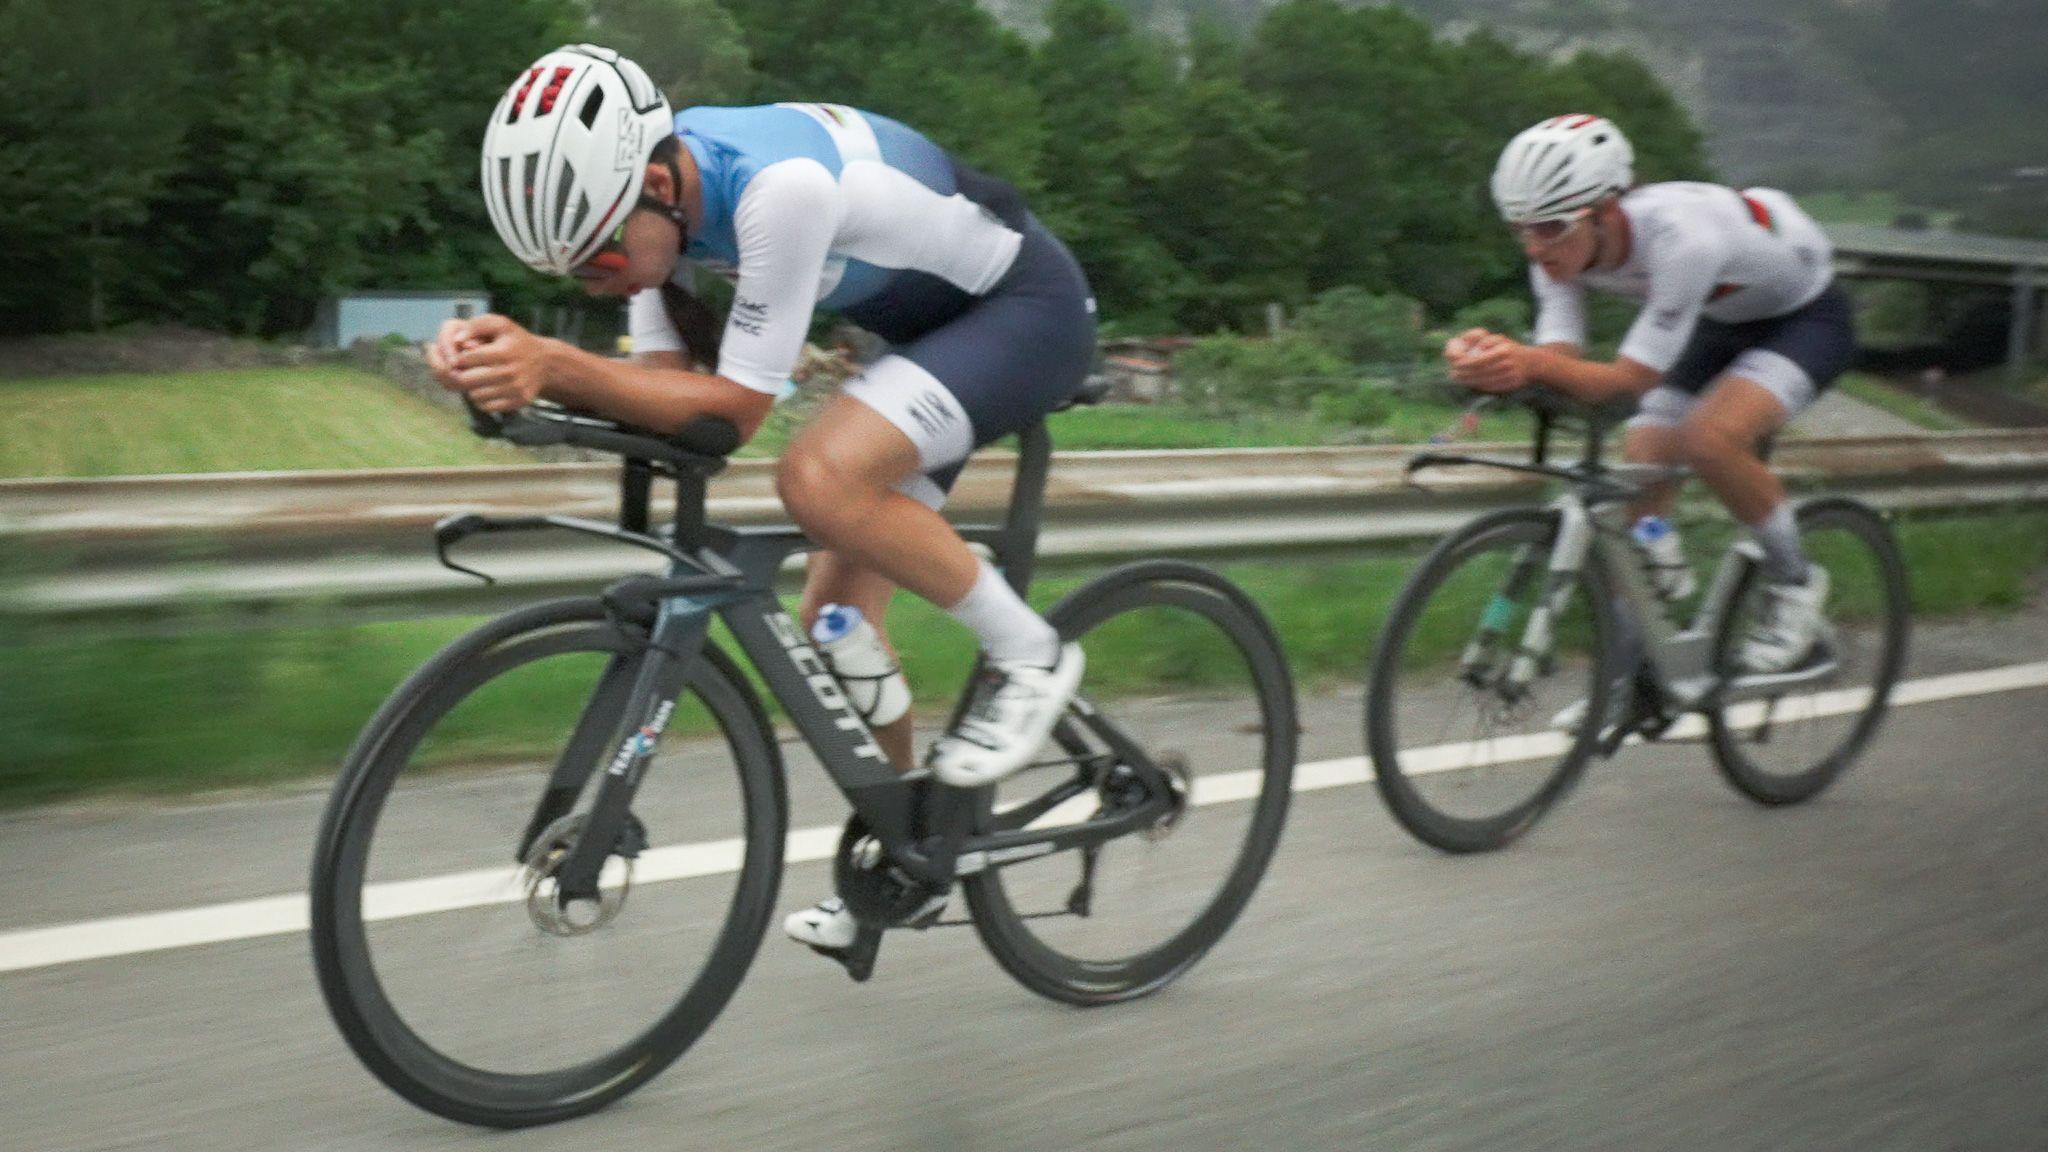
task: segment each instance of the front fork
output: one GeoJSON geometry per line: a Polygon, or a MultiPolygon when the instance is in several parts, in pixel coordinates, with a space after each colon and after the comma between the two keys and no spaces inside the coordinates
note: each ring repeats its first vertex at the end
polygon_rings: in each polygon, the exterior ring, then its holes
{"type": "Polygon", "coordinates": [[[685,598],[660,601],[644,647],[638,654],[615,656],[602,677],[546,787],[521,844],[522,859],[539,833],[571,808],[601,763],[603,774],[577,840],[555,873],[559,902],[597,899],[601,870],[630,822],[632,801],[661,736],[671,718],[693,662],[706,641],[710,616],[706,606],[685,598]],[[613,749],[609,741],[620,736],[623,721],[631,727],[613,749]]]}
{"type": "Polygon", "coordinates": [[[1477,632],[1461,658],[1461,677],[1472,686],[1494,688],[1508,701],[1520,700],[1531,683],[1547,670],[1555,637],[1555,621],[1567,610],[1569,597],[1585,564],[1593,533],[1589,512],[1573,502],[1557,505],[1560,523],[1547,558],[1539,556],[1532,545],[1518,549],[1506,581],[1487,603],[1477,632]],[[1497,658],[1514,619],[1516,606],[1539,579],[1543,581],[1505,675],[1497,673],[1497,658]]]}

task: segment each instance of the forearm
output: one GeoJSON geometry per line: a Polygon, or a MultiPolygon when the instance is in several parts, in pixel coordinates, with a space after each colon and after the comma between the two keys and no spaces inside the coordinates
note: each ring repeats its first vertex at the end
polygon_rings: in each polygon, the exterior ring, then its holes
{"type": "Polygon", "coordinates": [[[1575,354],[1576,350],[1560,345],[1547,345],[1528,349],[1523,369],[1530,380],[1585,403],[1594,404],[1641,396],[1656,384],[1661,374],[1626,357],[1609,364],[1586,360],[1575,354]]]}
{"type": "Polygon", "coordinates": [[[734,422],[744,439],[750,439],[772,406],[774,398],[715,375],[605,358],[556,340],[546,341],[546,378],[541,394],[549,400],[643,427],[672,432],[700,416],[717,416],[734,422]]]}

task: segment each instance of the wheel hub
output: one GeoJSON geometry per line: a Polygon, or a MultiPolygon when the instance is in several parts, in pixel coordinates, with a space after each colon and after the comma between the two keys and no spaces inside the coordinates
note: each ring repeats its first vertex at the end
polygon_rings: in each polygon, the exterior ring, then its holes
{"type": "Polygon", "coordinates": [[[577,813],[560,818],[548,826],[536,840],[523,863],[520,874],[528,915],[536,926],[550,935],[568,937],[588,934],[614,921],[622,910],[631,886],[634,862],[630,856],[615,854],[608,856],[601,873],[597,898],[564,898],[556,878],[561,866],[580,842],[586,823],[586,815],[577,813]]]}

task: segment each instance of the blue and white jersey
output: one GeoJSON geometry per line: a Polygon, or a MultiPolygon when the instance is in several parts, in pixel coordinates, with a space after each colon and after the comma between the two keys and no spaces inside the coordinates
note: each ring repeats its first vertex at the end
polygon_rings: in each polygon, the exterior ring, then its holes
{"type": "MultiPolygon", "coordinates": [[[[815,308],[825,307],[892,340],[919,327],[919,314],[989,293],[1012,266],[1023,238],[1013,211],[1010,224],[960,186],[973,175],[925,137],[896,121],[836,104],[781,104],[755,107],[698,107],[677,114],[676,129],[700,172],[703,204],[685,255],[690,262],[735,281],[735,294],[717,365],[718,374],[759,391],[785,396],[815,308]]],[[[654,291],[642,291],[629,304],[629,327],[635,352],[674,351],[684,346],[654,291]]],[[[675,282],[689,284],[690,265],[679,261],[675,282]]]]}

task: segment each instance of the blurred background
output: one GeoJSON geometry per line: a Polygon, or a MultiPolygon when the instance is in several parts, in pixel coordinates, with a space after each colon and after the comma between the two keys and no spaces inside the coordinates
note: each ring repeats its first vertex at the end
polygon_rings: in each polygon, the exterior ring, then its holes
{"type": "MultiPolygon", "coordinates": [[[[1919,627],[1907,680],[1924,685],[1851,777],[1814,806],[1765,814],[1718,788],[1695,745],[1628,752],[1525,845],[1482,861],[1446,861],[1404,838],[1362,787],[1302,795],[1274,872],[1233,937],[1181,986],[1146,1004],[1080,1015],[1029,1000],[954,932],[904,942],[867,987],[773,939],[727,1019],[655,1087],[584,1125],[599,1138],[767,1147],[1336,1147],[2048,1147],[2048,912],[2041,900],[2048,527],[2048,21],[2038,0],[1423,0],[1361,5],[1308,0],[247,0],[9,0],[0,10],[0,874],[0,1122],[20,1148],[445,1147],[481,1140],[409,1110],[359,1069],[321,1012],[291,915],[326,783],[376,704],[429,653],[499,608],[598,585],[632,560],[571,547],[503,549],[491,590],[435,566],[426,529],[440,514],[480,508],[609,513],[616,489],[604,462],[481,442],[423,370],[416,344],[445,318],[494,311],[597,351],[621,352],[622,309],[531,273],[501,248],[475,188],[480,123],[516,70],[554,44],[590,39],[637,58],[681,106],[794,100],[843,102],[899,118],[1018,187],[1084,263],[1100,301],[1107,404],[1054,419],[1062,462],[1055,467],[1041,603],[1118,560],[1172,552],[1213,561],[1247,586],[1281,631],[1302,690],[1309,762],[1357,757],[1359,680],[1387,606],[1423,548],[1467,516],[1530,493],[1480,484],[1426,498],[1399,483],[1409,447],[1449,435],[1518,444],[1529,425],[1505,413],[1468,426],[1434,366],[1447,332],[1529,325],[1523,259],[1488,202],[1484,180],[1513,132],[1563,110],[1612,116],[1636,144],[1639,177],[1783,187],[1829,228],[1865,343],[1857,369],[1795,431],[1788,464],[1803,489],[1855,490],[1898,510],[1919,627]],[[284,918],[189,944],[152,917],[275,899],[284,918]],[[69,925],[106,943],[68,953],[40,934],[69,925]]],[[[799,392],[712,490],[725,519],[775,520],[769,462],[809,409],[872,350],[826,316],[814,328],[799,392]]],[[[906,601],[891,617],[934,724],[971,653],[939,615],[906,601]]],[[[1001,506],[1001,466],[969,474],[962,510],[1001,506]]],[[[1696,498],[1685,515],[1704,558],[1724,517],[1696,498]]],[[[835,824],[844,807],[814,788],[796,826],[835,824]]],[[[1596,341],[1609,351],[1633,310],[1596,308],[1596,341]]],[[[513,707],[490,763],[527,757],[513,707]]],[[[1164,664],[1131,684],[1164,700],[1184,691],[1164,664]]],[[[790,906],[826,881],[815,863],[792,868],[790,906]]]]}

